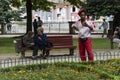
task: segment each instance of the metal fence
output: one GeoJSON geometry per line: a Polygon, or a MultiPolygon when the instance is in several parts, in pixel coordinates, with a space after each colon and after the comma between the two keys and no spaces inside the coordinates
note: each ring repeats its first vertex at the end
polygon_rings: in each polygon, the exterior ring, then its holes
{"type": "MultiPolygon", "coordinates": [[[[22,65],[38,64],[44,63],[48,63],[63,62],[80,62],[81,61],[78,54],[76,54],[72,56],[70,55],[51,55],[45,59],[38,57],[38,58],[34,60],[30,57],[22,58],[16,58],[16,57],[1,59],[0,62],[0,68],[4,68],[13,66],[22,65]]],[[[107,51],[103,52],[105,51],[101,52],[93,51],[94,57],[95,62],[97,60],[106,60],[111,59],[120,58],[120,51],[110,52],[112,51],[107,51]]],[[[87,55],[86,57],[88,57],[87,55]]]]}
{"type": "MultiPolygon", "coordinates": [[[[70,29],[69,24],[69,22],[44,22],[43,26],[45,34],[46,33],[69,33],[69,27],[70,29]]],[[[25,33],[26,31],[26,22],[24,21],[20,22],[14,22],[13,21],[12,26],[10,31],[8,31],[6,26],[5,25],[4,32],[5,33],[25,33]]],[[[103,23],[101,22],[95,22],[96,27],[94,32],[92,33],[102,33],[103,29],[99,29],[99,26],[103,23]]]]}

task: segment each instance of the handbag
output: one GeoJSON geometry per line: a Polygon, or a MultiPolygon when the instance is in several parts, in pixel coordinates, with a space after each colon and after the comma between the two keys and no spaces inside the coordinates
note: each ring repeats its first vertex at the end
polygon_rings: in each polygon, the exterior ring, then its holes
{"type": "Polygon", "coordinates": [[[46,47],[49,48],[53,47],[53,44],[51,42],[47,41],[46,47]]]}

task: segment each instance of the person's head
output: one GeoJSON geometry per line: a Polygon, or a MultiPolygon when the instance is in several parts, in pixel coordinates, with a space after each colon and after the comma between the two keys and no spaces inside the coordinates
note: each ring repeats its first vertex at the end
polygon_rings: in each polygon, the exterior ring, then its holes
{"type": "Polygon", "coordinates": [[[38,17],[38,20],[40,20],[40,17],[38,17]]]}
{"type": "Polygon", "coordinates": [[[30,31],[26,34],[30,37],[33,38],[34,36],[34,32],[30,31]]]}
{"type": "Polygon", "coordinates": [[[37,30],[38,34],[43,34],[44,30],[42,27],[38,27],[37,30]]]}
{"type": "Polygon", "coordinates": [[[35,22],[38,20],[34,19],[34,23],[35,22]]]}
{"type": "Polygon", "coordinates": [[[105,21],[105,18],[102,20],[105,21]]]}
{"type": "Polygon", "coordinates": [[[85,20],[86,14],[85,15],[85,10],[82,8],[81,8],[78,13],[78,14],[81,18],[81,20],[85,20]]]}

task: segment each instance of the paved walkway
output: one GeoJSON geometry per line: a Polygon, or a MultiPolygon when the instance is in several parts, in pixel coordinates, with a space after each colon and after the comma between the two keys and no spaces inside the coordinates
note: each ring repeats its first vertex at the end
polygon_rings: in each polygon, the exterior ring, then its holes
{"type": "MultiPolygon", "coordinates": [[[[21,36],[23,34],[11,34],[13,35],[9,34],[3,34],[5,35],[0,35],[0,37],[12,37],[21,36]]],[[[90,36],[93,38],[103,38],[101,36],[103,35],[100,34],[94,34],[90,36]]],[[[48,36],[61,35],[72,35],[70,34],[48,34],[48,36]]],[[[78,34],[76,34],[71,36],[73,36],[73,38],[78,38],[78,34]]],[[[106,37],[107,36],[103,37],[106,38],[106,37]]]]}
{"type": "MultiPolygon", "coordinates": [[[[111,54],[120,53],[120,50],[116,49],[111,50],[113,49],[96,49],[98,50],[93,50],[93,54],[105,54],[103,53],[111,54]]],[[[14,58],[19,58],[20,57],[20,53],[19,55],[15,53],[11,54],[12,53],[6,54],[8,53],[4,54],[0,54],[0,59],[14,58]]],[[[52,50],[50,54],[51,55],[59,55],[57,56],[61,55],[65,56],[63,55],[68,55],[69,53],[70,52],[66,50],[64,51],[59,51],[61,50],[56,51],[52,50]]],[[[28,56],[32,56],[32,51],[28,52],[26,52],[25,55],[28,56]]],[[[75,50],[75,51],[74,55],[77,56],[79,56],[78,51],[79,50],[75,50]]],[[[38,54],[39,56],[41,53],[41,51],[39,51],[38,54]]]]}

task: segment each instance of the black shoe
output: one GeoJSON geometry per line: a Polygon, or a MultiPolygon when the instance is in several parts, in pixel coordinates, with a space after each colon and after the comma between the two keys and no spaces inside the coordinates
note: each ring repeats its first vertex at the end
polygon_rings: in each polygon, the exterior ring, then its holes
{"type": "Polygon", "coordinates": [[[33,60],[37,59],[37,56],[32,56],[32,58],[33,60]]]}

